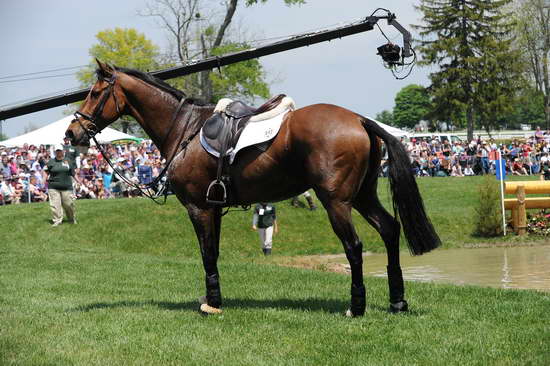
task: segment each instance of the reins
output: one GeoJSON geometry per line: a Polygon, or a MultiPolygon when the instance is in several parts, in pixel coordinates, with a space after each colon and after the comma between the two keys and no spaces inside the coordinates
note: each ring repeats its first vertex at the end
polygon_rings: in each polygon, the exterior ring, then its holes
{"type": "MultiPolygon", "coordinates": [[[[124,182],[132,188],[136,189],[143,195],[147,197],[157,204],[162,205],[166,203],[168,192],[167,187],[167,178],[164,182],[159,190],[156,189],[159,183],[165,175],[174,159],[183,148],[185,152],[188,145],[198,133],[200,129],[198,128],[182,142],[182,140],[186,134],[191,119],[193,114],[194,104],[190,102],[191,108],[187,115],[187,119],[184,124],[184,130],[180,136],[178,141],[171,156],[158,176],[151,182],[145,185],[145,190],[139,185],[127,179],[112,163],[107,157],[106,153],[102,146],[94,136],[99,132],[96,121],[101,118],[101,114],[108,97],[112,94],[114,98],[117,111],[120,115],[120,111],[116,95],[113,90],[116,75],[114,73],[111,78],[106,80],[109,84],[102,96],[102,98],[91,115],[86,114],[78,111],[74,113],[76,119],[85,132],[89,139],[93,140],[101,153],[115,174],[124,182]],[[87,127],[80,121],[79,116],[89,121],[93,129],[87,127]],[[158,198],[161,194],[165,195],[162,202],[158,198]],[[155,191],[154,195],[149,192],[150,188],[155,191]]],[[[172,116],[170,129],[164,138],[163,145],[171,134],[178,116],[183,105],[185,104],[186,98],[182,98],[172,116]]]]}
{"type": "MultiPolygon", "coordinates": [[[[176,156],[183,151],[184,156],[189,143],[196,137],[202,127],[201,124],[184,139],[188,132],[189,126],[193,115],[195,104],[190,102],[191,107],[184,120],[184,126],[183,130],[174,146],[172,154],[159,174],[152,182],[144,185],[137,184],[124,176],[113,164],[107,157],[107,153],[95,137],[100,131],[97,122],[103,120],[102,114],[105,104],[112,93],[117,112],[120,116],[121,112],[114,90],[116,78],[114,71],[110,79],[103,79],[109,84],[103,93],[99,102],[91,115],[78,111],[74,113],[75,119],[77,120],[89,139],[94,142],[104,158],[115,174],[125,183],[130,187],[138,191],[144,196],[150,199],[157,204],[162,205],[166,203],[168,192],[168,179],[165,179],[159,190],[158,188],[159,184],[166,174],[176,156]],[[82,123],[81,119],[85,119],[89,122],[87,127],[82,123]],[[163,200],[158,199],[162,195],[164,196],[163,200]],[[153,195],[151,189],[155,192],[153,195]]],[[[178,117],[184,104],[189,99],[182,97],[179,102],[177,107],[172,115],[170,127],[163,140],[161,145],[165,144],[174,131],[178,117]]],[[[230,212],[239,211],[245,211],[250,209],[250,205],[241,205],[242,210],[237,209],[233,209],[229,206],[222,214],[223,216],[230,212]]]]}

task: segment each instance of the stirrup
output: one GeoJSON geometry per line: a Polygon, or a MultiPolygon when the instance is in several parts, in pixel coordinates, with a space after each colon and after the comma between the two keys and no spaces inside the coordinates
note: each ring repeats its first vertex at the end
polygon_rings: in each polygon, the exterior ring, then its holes
{"type": "Polygon", "coordinates": [[[217,180],[212,181],[209,186],[207,190],[206,197],[206,202],[211,204],[218,205],[222,205],[226,204],[227,200],[227,193],[225,185],[222,180],[215,179],[217,180]],[[210,193],[211,189],[216,186],[220,186],[223,191],[223,200],[221,201],[213,199],[210,198],[210,193]]]}

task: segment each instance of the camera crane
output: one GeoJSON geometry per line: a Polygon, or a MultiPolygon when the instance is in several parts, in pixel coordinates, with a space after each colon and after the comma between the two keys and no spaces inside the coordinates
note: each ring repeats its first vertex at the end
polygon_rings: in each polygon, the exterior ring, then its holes
{"type": "MultiPolygon", "coordinates": [[[[387,9],[378,8],[369,16],[362,20],[332,29],[317,31],[298,35],[260,47],[248,49],[219,56],[210,57],[203,60],[191,61],[185,65],[152,72],[150,74],[163,80],[170,79],[206,70],[220,68],[227,65],[289,50],[307,46],[372,30],[376,25],[389,42],[377,48],[378,52],[386,66],[390,69],[396,78],[403,79],[409,75],[415,62],[416,57],[411,46],[411,34],[396,20],[396,16],[387,9]],[[385,20],[402,34],[403,38],[402,48],[390,42],[377,23],[381,20],[385,20]],[[398,77],[395,72],[398,66],[409,67],[408,73],[403,77],[398,77]],[[385,11],[386,15],[374,15],[381,10],[385,11]],[[414,56],[413,60],[407,63],[406,59],[414,56]]],[[[81,89],[76,91],[37,100],[5,109],[0,109],[0,121],[19,116],[79,101],[85,99],[90,89],[81,89]]]]}

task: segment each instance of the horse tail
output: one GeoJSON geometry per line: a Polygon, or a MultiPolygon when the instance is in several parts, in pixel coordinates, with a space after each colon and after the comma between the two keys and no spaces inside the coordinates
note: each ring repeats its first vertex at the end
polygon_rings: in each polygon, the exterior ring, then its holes
{"type": "Polygon", "coordinates": [[[389,179],[392,195],[392,200],[394,211],[396,218],[398,213],[408,245],[410,251],[412,255],[420,255],[440,246],[441,242],[432,224],[425,211],[424,205],[411,166],[409,155],[400,141],[381,127],[375,122],[365,117],[361,116],[363,126],[367,131],[381,138],[384,142],[388,152],[389,162],[389,179]]]}

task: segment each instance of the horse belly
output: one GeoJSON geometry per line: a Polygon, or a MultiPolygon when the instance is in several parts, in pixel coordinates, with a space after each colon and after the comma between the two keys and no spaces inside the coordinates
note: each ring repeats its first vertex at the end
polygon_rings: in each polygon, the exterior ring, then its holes
{"type": "Polygon", "coordinates": [[[232,188],[239,204],[246,204],[264,201],[274,202],[286,199],[303,192],[308,188],[303,178],[300,174],[293,173],[293,168],[282,159],[277,153],[277,147],[272,145],[266,152],[261,152],[257,149],[251,148],[241,152],[231,168],[232,188]]]}

